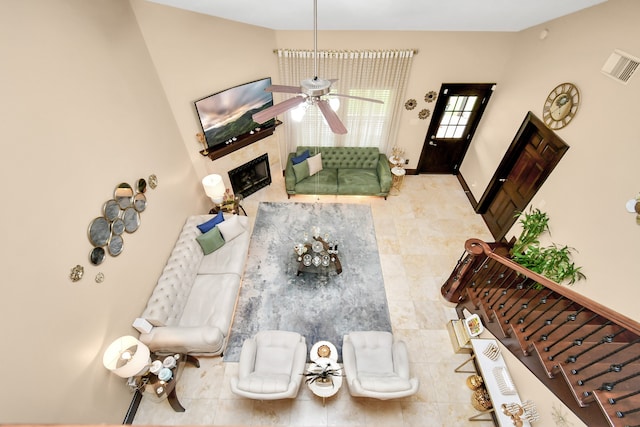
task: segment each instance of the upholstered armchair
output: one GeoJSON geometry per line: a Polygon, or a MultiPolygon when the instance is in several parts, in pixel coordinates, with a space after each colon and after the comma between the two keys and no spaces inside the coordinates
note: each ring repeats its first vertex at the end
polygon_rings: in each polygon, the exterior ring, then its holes
{"type": "Polygon", "coordinates": [[[305,338],[298,333],[285,331],[260,331],[252,338],[245,340],[240,354],[238,378],[231,378],[231,389],[233,393],[247,398],[263,400],[272,400],[296,397],[302,380],[306,362],[306,345],[305,338]]]}
{"type": "Polygon", "coordinates": [[[364,331],[360,332],[352,332],[344,336],[342,352],[345,376],[351,396],[361,396],[384,400],[405,397],[415,394],[419,387],[419,379],[410,377],[408,352],[404,341],[394,340],[392,333],[380,331],[364,331]]]}

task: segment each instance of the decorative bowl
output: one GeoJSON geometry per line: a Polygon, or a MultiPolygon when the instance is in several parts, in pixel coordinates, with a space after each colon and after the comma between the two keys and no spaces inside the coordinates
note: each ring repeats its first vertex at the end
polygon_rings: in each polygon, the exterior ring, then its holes
{"type": "Polygon", "coordinates": [[[167,381],[171,379],[173,374],[173,372],[168,368],[162,368],[158,373],[158,378],[162,381],[167,381]]]}

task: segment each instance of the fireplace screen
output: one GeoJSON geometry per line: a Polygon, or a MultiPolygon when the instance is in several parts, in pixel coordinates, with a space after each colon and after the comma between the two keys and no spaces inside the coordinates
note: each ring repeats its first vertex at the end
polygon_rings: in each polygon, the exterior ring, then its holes
{"type": "Polygon", "coordinates": [[[271,184],[271,177],[268,156],[266,153],[257,158],[246,163],[228,172],[233,191],[235,195],[241,194],[244,198],[271,184]]]}

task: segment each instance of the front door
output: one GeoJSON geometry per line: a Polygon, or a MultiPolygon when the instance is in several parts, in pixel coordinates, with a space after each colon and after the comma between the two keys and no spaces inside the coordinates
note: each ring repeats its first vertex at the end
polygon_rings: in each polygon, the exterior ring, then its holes
{"type": "Polygon", "coordinates": [[[490,84],[443,84],[434,107],[433,116],[428,129],[418,165],[418,173],[447,174],[456,174],[465,155],[478,124],[496,84],[490,84]]]}
{"type": "Polygon", "coordinates": [[[496,241],[501,240],[516,221],[517,213],[523,211],[568,149],[570,147],[532,113],[529,112],[505,155],[477,206],[476,211],[481,214],[496,241]]]}

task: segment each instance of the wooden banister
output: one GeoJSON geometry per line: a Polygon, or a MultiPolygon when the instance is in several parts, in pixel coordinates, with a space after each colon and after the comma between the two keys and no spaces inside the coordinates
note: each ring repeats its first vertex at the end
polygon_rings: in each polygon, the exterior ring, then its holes
{"type": "Polygon", "coordinates": [[[472,238],[465,241],[465,250],[469,253],[475,255],[483,255],[531,279],[545,287],[569,299],[599,315],[612,321],[622,327],[640,336],[640,323],[597,302],[592,300],[585,296],[572,290],[565,285],[561,285],[541,275],[536,273],[493,251],[489,244],[477,238],[472,238]]]}

